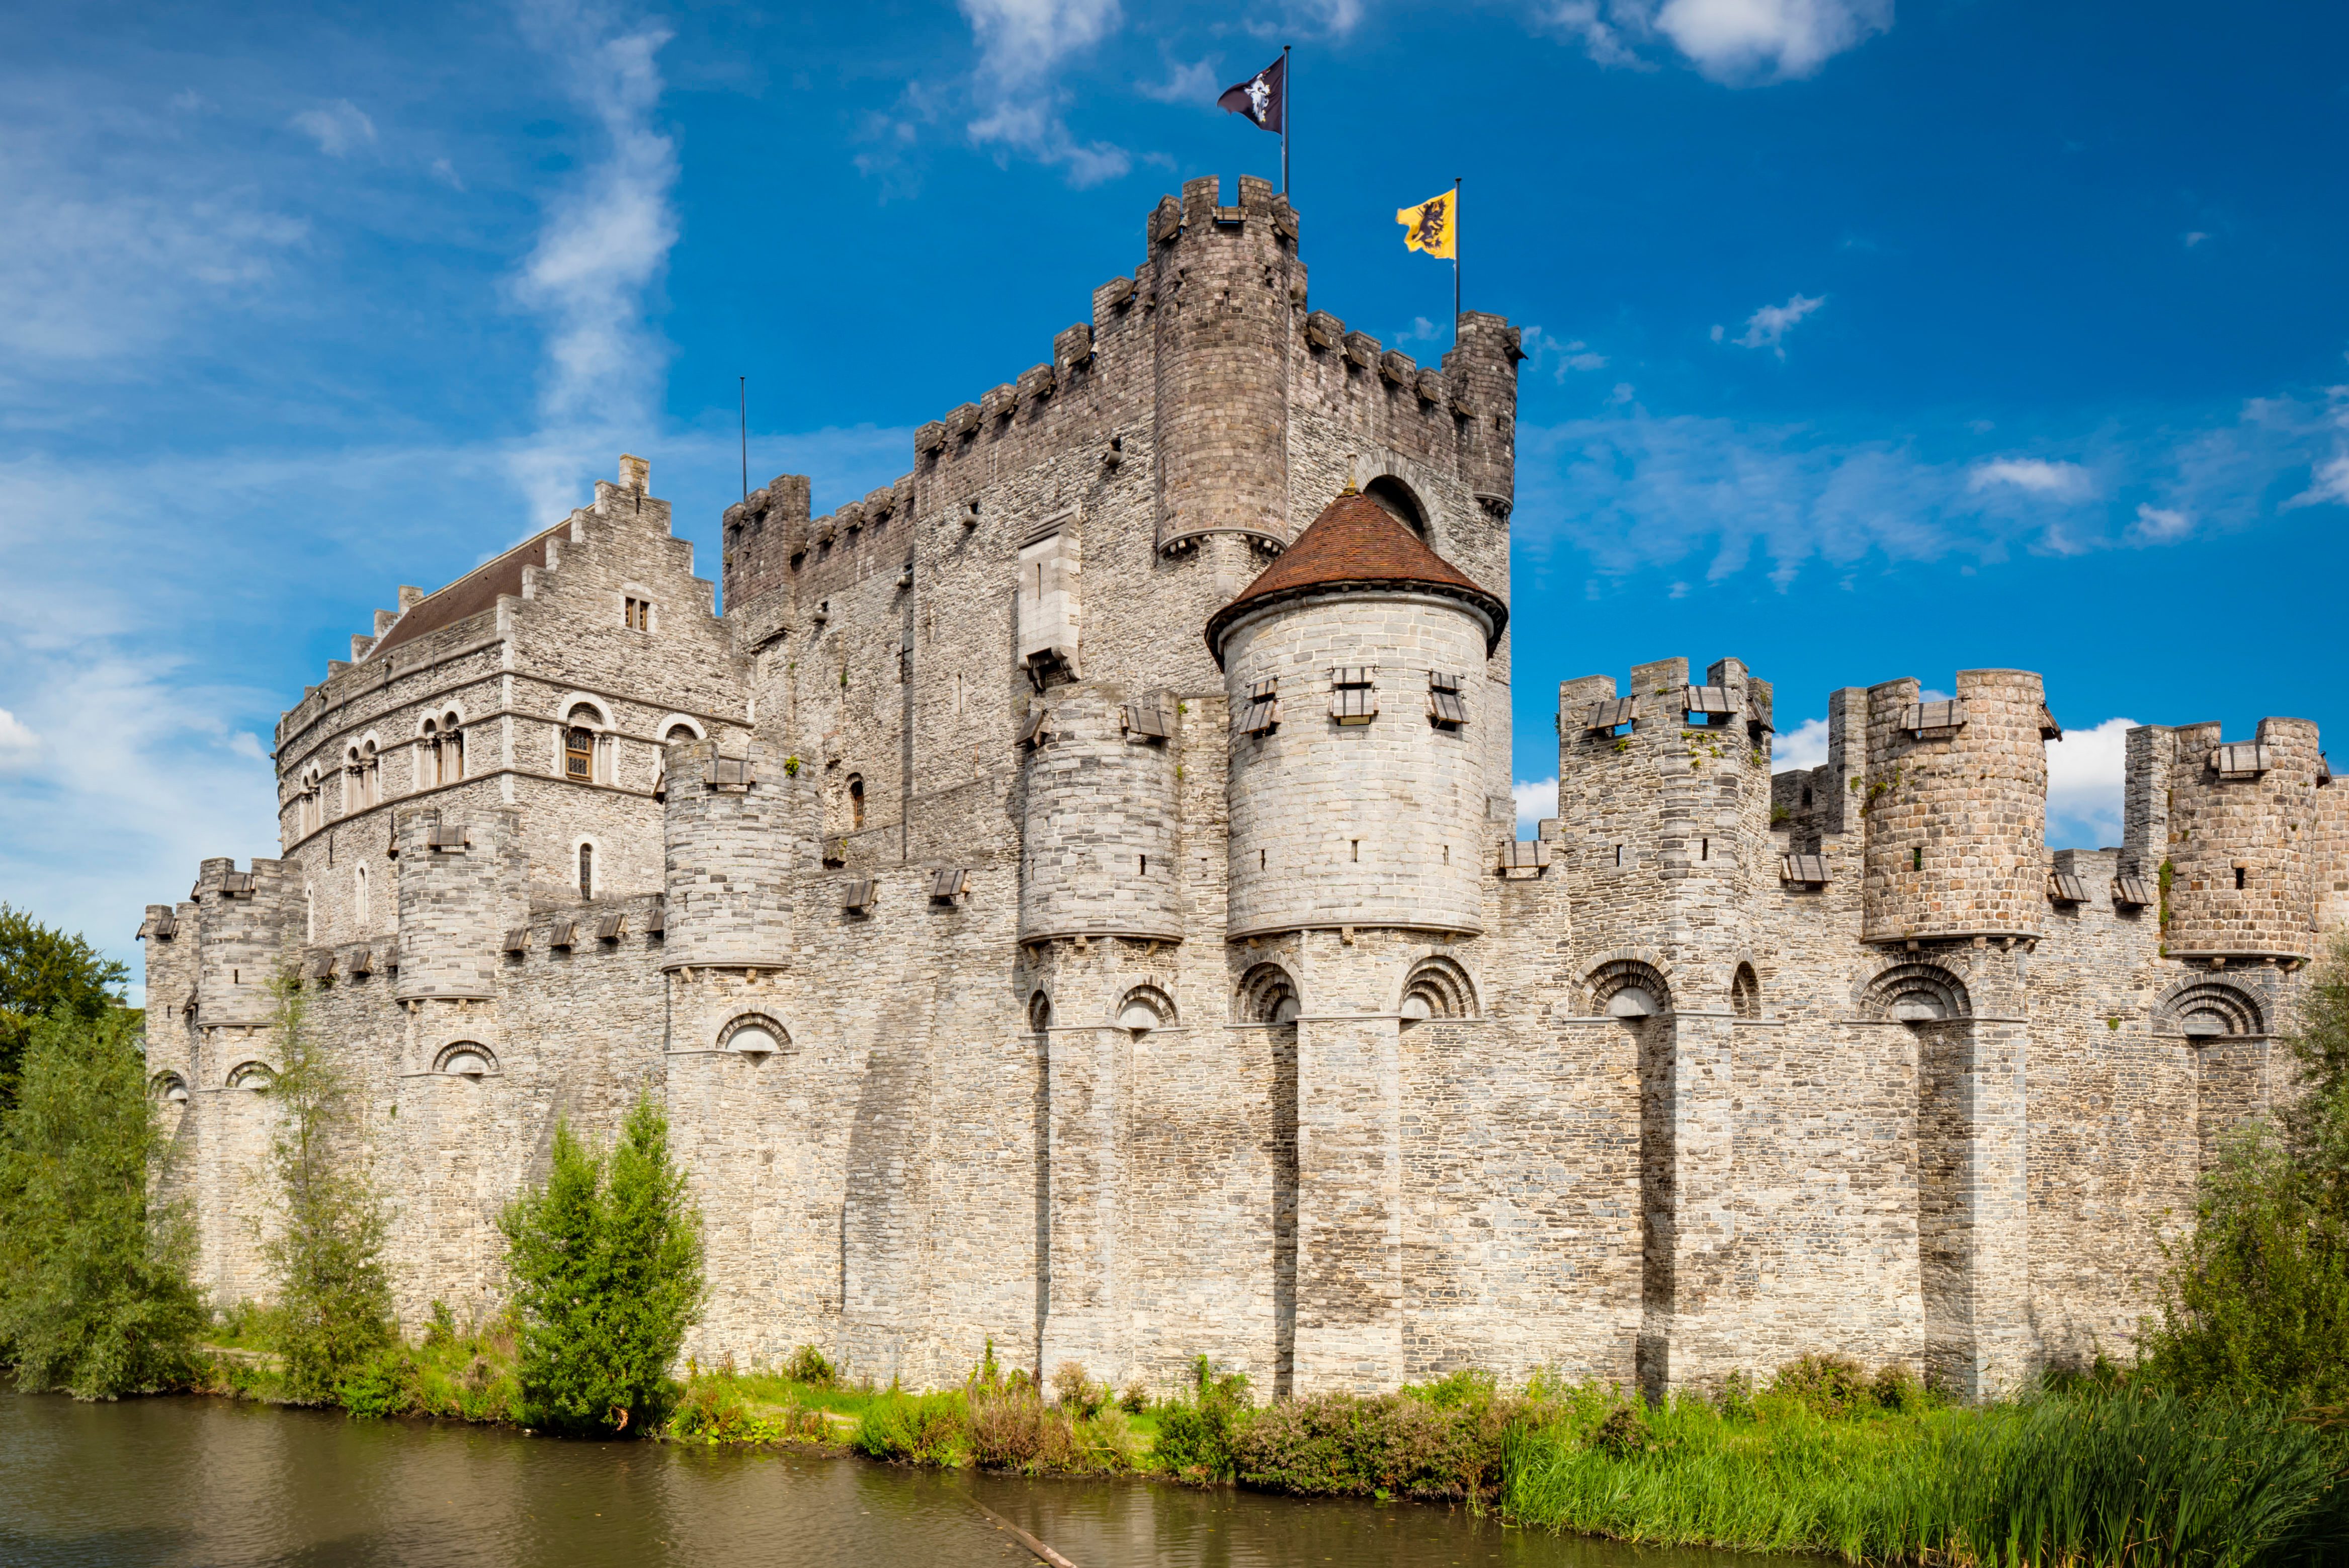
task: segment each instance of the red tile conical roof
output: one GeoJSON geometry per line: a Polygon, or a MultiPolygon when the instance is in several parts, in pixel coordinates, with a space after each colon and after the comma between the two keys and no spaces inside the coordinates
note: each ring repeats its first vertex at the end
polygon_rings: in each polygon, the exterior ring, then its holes
{"type": "Polygon", "coordinates": [[[1210,618],[1206,639],[1220,667],[1224,632],[1243,614],[1264,604],[1326,593],[1409,587],[1457,597],[1484,611],[1490,622],[1486,650],[1495,647],[1508,615],[1505,602],[1445,561],[1371,497],[1350,493],[1334,501],[1255,581],[1210,618]]]}

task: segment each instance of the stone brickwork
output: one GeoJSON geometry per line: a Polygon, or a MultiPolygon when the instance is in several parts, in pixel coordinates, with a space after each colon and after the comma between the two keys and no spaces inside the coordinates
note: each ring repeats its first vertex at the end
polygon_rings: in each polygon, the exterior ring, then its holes
{"type": "Polygon", "coordinates": [[[1741,659],[1658,659],[1559,688],[1557,805],[1530,841],[1513,832],[1508,607],[1517,329],[1475,312],[1427,368],[1311,306],[1287,199],[1194,180],[1147,215],[1137,267],[1101,286],[1033,366],[918,427],[903,478],[815,516],[806,477],[780,474],[722,517],[724,613],[634,457],[580,509],[434,594],[406,587],[279,723],[283,858],[205,862],[187,899],[147,908],[150,1065],[217,1300],[266,1295],[274,978],[287,972],[357,1091],[364,1158],[388,1199],[398,1312],[491,1314],[505,1295],[498,1213],[545,1168],[557,1125],[607,1138],[639,1097],[664,1106],[707,1228],[712,1297],[691,1354],[772,1364],[806,1343],[882,1381],[951,1385],[982,1355],[1174,1387],[1201,1354],[1280,1395],[1388,1387],[1470,1366],[1691,1388],[1819,1350],[1913,1364],[1969,1397],[2125,1345],[2147,1296],[2147,1236],[2178,1221],[2229,1129],[2291,1092],[2280,1048],[2316,945],[2349,909],[2349,815],[2304,723],[2273,719],[2231,751],[2210,726],[2132,732],[2121,846],[2044,850],[2046,710],[2036,675],[1961,670],[1950,710],[1907,680],[1829,692],[1827,762],[1774,774],[1775,692],[1741,659]]]}

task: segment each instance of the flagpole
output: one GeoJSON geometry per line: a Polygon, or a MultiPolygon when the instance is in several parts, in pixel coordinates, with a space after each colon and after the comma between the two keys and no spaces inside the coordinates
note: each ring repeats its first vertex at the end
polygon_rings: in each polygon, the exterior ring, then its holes
{"type": "Polygon", "coordinates": [[[742,500],[747,504],[747,375],[738,379],[739,410],[740,422],[742,500]]]}
{"type": "Polygon", "coordinates": [[[1461,310],[1460,268],[1457,231],[1459,217],[1459,204],[1458,200],[1462,180],[1455,175],[1454,195],[1454,199],[1452,204],[1453,243],[1454,267],[1454,301],[1455,348],[1459,341],[1459,321],[1461,310]]]}
{"type": "Polygon", "coordinates": [[[1289,136],[1288,130],[1293,106],[1292,78],[1290,61],[1291,47],[1285,44],[1283,49],[1282,96],[1282,194],[1286,199],[1289,194],[1289,136]]]}

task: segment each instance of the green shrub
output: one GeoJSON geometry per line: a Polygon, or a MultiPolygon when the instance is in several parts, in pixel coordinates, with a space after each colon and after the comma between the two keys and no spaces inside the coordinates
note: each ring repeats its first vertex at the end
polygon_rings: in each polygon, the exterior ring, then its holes
{"type": "Polygon", "coordinates": [[[351,1371],[337,1386],[337,1397],[353,1417],[363,1418],[378,1418],[409,1412],[418,1407],[417,1367],[404,1348],[395,1347],[379,1354],[351,1371]]]}
{"type": "Polygon", "coordinates": [[[639,1101],[608,1158],[591,1152],[558,1123],[548,1182],[513,1201],[502,1220],[521,1322],[520,1372],[523,1392],[533,1421],[560,1431],[645,1435],[660,1428],[679,1390],[669,1371],[706,1299],[699,1219],[687,1197],[684,1176],[669,1156],[666,1118],[649,1101],[639,1101]]]}
{"type": "Polygon", "coordinates": [[[1242,1374],[1215,1375],[1206,1355],[1196,1357],[1191,1398],[1171,1400],[1160,1407],[1154,1455],[1159,1467],[1178,1479],[1198,1485],[1237,1480],[1236,1440],[1252,1415],[1247,1377],[1242,1374]]]}
{"type": "Polygon", "coordinates": [[[1493,1398],[1487,1385],[1483,1390],[1445,1388],[1454,1402],[1442,1405],[1407,1392],[1368,1397],[1332,1394],[1280,1403],[1255,1414],[1235,1435],[1233,1447],[1238,1478],[1248,1485],[1304,1495],[1349,1495],[1480,1502],[1500,1486],[1506,1434],[1522,1408],[1519,1402],[1493,1398]]]}
{"type": "Polygon", "coordinates": [[[837,1369],[813,1345],[801,1345],[784,1368],[784,1376],[796,1382],[806,1384],[813,1387],[829,1388],[836,1386],[838,1379],[837,1369]]]}
{"type": "Polygon", "coordinates": [[[0,1361],[11,1365],[20,1389],[65,1388],[79,1398],[108,1398],[181,1385],[191,1378],[192,1347],[207,1314],[188,1273],[193,1243],[183,1210],[150,1197],[150,1180],[166,1151],[147,1090],[144,1062],[134,1042],[137,1015],[119,1011],[90,1022],[63,1012],[29,1028],[16,1101],[0,1118],[0,1361]]]}
{"type": "Polygon", "coordinates": [[[910,1396],[894,1386],[874,1398],[863,1415],[851,1444],[857,1451],[871,1458],[946,1468],[959,1468],[970,1462],[968,1401],[960,1391],[910,1396]]]}
{"type": "Polygon", "coordinates": [[[297,980],[283,975],[273,985],[280,1068],[265,1092],[281,1117],[271,1157],[278,1228],[262,1246],[275,1287],[275,1347],[283,1357],[283,1396],[295,1404],[336,1402],[341,1383],[393,1344],[389,1279],[381,1257],[387,1224],[378,1197],[360,1163],[363,1152],[347,1079],[306,1026],[306,998],[297,980]]]}

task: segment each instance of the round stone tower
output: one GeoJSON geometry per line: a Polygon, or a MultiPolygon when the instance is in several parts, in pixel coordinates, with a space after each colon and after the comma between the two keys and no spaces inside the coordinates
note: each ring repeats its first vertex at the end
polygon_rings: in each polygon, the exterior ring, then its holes
{"type": "Polygon", "coordinates": [[[2312,956],[2315,877],[2310,850],[2319,815],[2318,779],[2323,770],[2317,725],[2305,720],[2271,718],[2261,721],[2255,742],[2224,743],[2216,722],[2178,728],[2169,785],[2169,921],[2164,935],[2168,956],[2192,961],[2216,958],[2302,959],[2312,956]]]}
{"type": "Polygon", "coordinates": [[[1288,202],[1263,179],[1242,176],[1236,207],[1218,206],[1219,182],[1213,176],[1186,182],[1180,202],[1168,197],[1150,218],[1158,547],[1215,533],[1237,533],[1285,543],[1288,537],[1288,362],[1291,314],[1304,300],[1305,271],[1297,255],[1297,223],[1288,202]]]}
{"type": "Polygon", "coordinates": [[[1037,701],[1037,726],[1028,750],[1023,821],[1019,940],[1024,942],[1074,936],[1123,936],[1173,941],[1181,940],[1174,740],[1178,717],[1174,700],[1153,691],[1124,691],[1100,681],[1050,688],[1037,701]]]}
{"type": "Polygon", "coordinates": [[[2033,672],[1991,670],[1957,671],[1953,701],[1922,702],[1917,680],[1904,679],[1871,687],[1868,695],[1867,770],[1857,784],[1864,824],[1863,940],[1872,941],[2036,936],[2045,904],[2044,820],[2046,784],[2045,741],[2058,732],[2047,712],[2041,677],[2033,672]]]}
{"type": "Polygon", "coordinates": [[[1224,670],[1233,721],[1229,771],[1230,938],[1353,925],[1471,933],[1482,930],[1481,888],[1488,830],[1478,726],[1507,721],[1486,711],[1484,670],[1507,618],[1504,602],[1443,560],[1371,499],[1349,493],[1331,504],[1264,574],[1208,621],[1207,643],[1224,670]]]}
{"type": "Polygon", "coordinates": [[[719,965],[786,969],[792,948],[792,882],[816,865],[815,812],[810,770],[773,741],[754,737],[741,755],[720,755],[716,741],[685,742],[667,748],[664,832],[666,847],[664,970],[719,965]]]}

